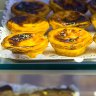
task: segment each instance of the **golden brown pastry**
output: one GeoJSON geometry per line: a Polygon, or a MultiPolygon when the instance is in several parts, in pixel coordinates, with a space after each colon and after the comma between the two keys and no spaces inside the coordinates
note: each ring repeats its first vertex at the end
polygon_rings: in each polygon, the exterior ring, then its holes
{"type": "Polygon", "coordinates": [[[77,11],[81,13],[86,13],[88,9],[87,8],[84,3],[83,3],[78,0],[50,0],[50,4],[51,10],[52,8],[54,12],[65,10],[70,10],[77,11]]]}
{"type": "Polygon", "coordinates": [[[59,28],[62,27],[75,27],[86,28],[91,24],[89,18],[86,16],[78,12],[74,11],[61,11],[59,12],[58,12],[54,14],[50,17],[49,22],[53,29],[59,28]]]}
{"type": "Polygon", "coordinates": [[[50,11],[50,9],[48,5],[43,2],[42,2],[38,0],[39,1],[33,0],[23,0],[25,1],[18,2],[14,4],[13,5],[11,9],[12,13],[17,16],[17,15],[21,16],[22,15],[26,15],[37,16],[37,15],[41,17],[46,17],[50,11]]]}
{"type": "Polygon", "coordinates": [[[43,18],[36,16],[15,16],[17,17],[12,17],[7,23],[6,25],[9,30],[13,33],[27,32],[31,32],[32,33],[44,35],[48,29],[49,27],[49,23],[43,18]]]}
{"type": "Polygon", "coordinates": [[[66,28],[61,28],[54,30],[53,30],[50,32],[49,33],[48,38],[51,44],[55,50],[57,54],[61,55],[68,56],[72,57],[80,55],[84,53],[88,45],[92,43],[92,36],[89,34],[91,33],[89,33],[83,29],[74,27],[64,27],[66,28]]]}
{"type": "Polygon", "coordinates": [[[20,33],[16,34],[18,33],[11,34],[5,38],[4,39],[2,43],[2,46],[7,49],[11,50],[13,53],[24,54],[28,55],[28,56],[33,58],[37,56],[38,54],[42,54],[46,47],[47,47],[48,43],[48,42],[47,38],[43,36],[30,33],[26,32],[22,32],[24,33],[20,33]]]}

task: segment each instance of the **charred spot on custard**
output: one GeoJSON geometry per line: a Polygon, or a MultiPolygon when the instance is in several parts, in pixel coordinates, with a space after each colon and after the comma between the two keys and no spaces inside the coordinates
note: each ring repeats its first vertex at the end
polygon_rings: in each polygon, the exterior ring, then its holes
{"type": "MultiPolygon", "coordinates": [[[[24,24],[34,23],[42,21],[41,20],[41,18],[40,17],[36,17],[26,16],[16,16],[18,17],[14,17],[9,20],[9,21],[14,22],[19,25],[22,26],[24,24]]],[[[43,20],[43,19],[42,18],[42,20],[43,20]]]]}
{"type": "Polygon", "coordinates": [[[20,34],[16,35],[9,39],[9,43],[13,45],[16,45],[20,42],[31,38],[32,36],[32,34],[28,33],[23,33],[25,34],[20,34]]]}
{"type": "Polygon", "coordinates": [[[69,17],[71,18],[68,17],[63,19],[62,21],[68,23],[74,24],[75,23],[87,21],[87,20],[84,16],[81,16],[77,17],[73,17],[75,18],[69,17]]]}
{"type": "MultiPolygon", "coordinates": [[[[71,42],[75,42],[79,37],[78,36],[75,38],[66,38],[67,34],[67,32],[66,34],[67,29],[64,29],[63,31],[56,35],[55,34],[55,38],[61,42],[70,43],[71,42]]],[[[74,31],[74,30],[73,29],[73,31],[74,31]]]]}
{"type": "Polygon", "coordinates": [[[15,8],[18,10],[26,12],[32,14],[38,14],[38,10],[40,10],[43,6],[44,5],[35,1],[33,2],[25,2],[23,1],[18,4],[17,5],[15,8]]]}
{"type": "Polygon", "coordinates": [[[75,21],[75,23],[87,21],[89,19],[80,13],[78,12],[74,12],[70,11],[67,13],[66,11],[66,14],[69,14],[64,16],[66,17],[61,20],[68,23],[72,23],[73,22],[74,23],[75,21]]]}
{"type": "Polygon", "coordinates": [[[86,16],[78,12],[72,11],[65,11],[65,13],[61,12],[57,13],[58,14],[53,15],[52,19],[58,22],[63,25],[76,25],[76,23],[88,22],[87,21],[89,22],[89,18],[86,16]]]}
{"type": "Polygon", "coordinates": [[[15,22],[17,24],[22,25],[25,20],[26,22],[27,16],[16,16],[18,17],[14,17],[10,19],[11,22],[15,22]]]}
{"type": "Polygon", "coordinates": [[[63,9],[68,10],[78,11],[82,13],[88,12],[87,11],[87,6],[86,8],[85,4],[81,3],[80,1],[74,0],[75,1],[71,0],[54,0],[54,4],[55,3],[62,7],[63,9]],[[74,3],[73,4],[73,2],[74,2],[74,3]]]}

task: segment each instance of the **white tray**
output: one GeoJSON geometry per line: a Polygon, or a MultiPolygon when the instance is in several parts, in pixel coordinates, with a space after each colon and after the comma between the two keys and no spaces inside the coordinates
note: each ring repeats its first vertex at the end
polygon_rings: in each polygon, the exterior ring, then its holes
{"type": "MultiPolygon", "coordinates": [[[[75,60],[77,62],[81,62],[85,59],[94,59],[95,61],[96,57],[96,44],[93,42],[87,49],[85,53],[83,55],[76,57],[71,57],[61,56],[57,55],[51,45],[49,44],[44,53],[39,55],[35,58],[32,58],[34,59],[28,57],[24,55],[18,54],[14,54],[10,51],[2,48],[1,45],[0,46],[0,57],[5,58],[15,59],[18,60],[18,59],[23,60],[75,60]]],[[[11,6],[16,2],[22,1],[20,0],[9,0],[7,1],[6,2],[6,8],[3,15],[3,18],[2,23],[1,21],[3,27],[0,27],[0,39],[1,37],[0,44],[1,44],[2,41],[4,37],[5,37],[10,33],[6,28],[6,23],[12,16],[11,10],[11,6]]],[[[48,3],[48,0],[40,0],[45,2],[48,3]]],[[[93,32],[92,34],[94,34],[93,32]]]]}

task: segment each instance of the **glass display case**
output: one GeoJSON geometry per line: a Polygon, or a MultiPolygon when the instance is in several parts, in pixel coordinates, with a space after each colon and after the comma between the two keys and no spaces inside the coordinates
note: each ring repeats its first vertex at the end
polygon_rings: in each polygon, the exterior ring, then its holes
{"type": "MultiPolygon", "coordinates": [[[[95,84],[96,76],[96,59],[95,55],[91,55],[95,58],[89,58],[89,57],[84,59],[84,58],[66,59],[62,59],[58,58],[53,60],[54,59],[42,60],[44,59],[38,60],[23,60],[8,58],[3,58],[1,55],[3,54],[0,54],[0,88],[5,85],[11,85],[13,88],[14,89],[20,90],[21,86],[24,90],[24,86],[28,92],[27,88],[29,89],[33,87],[40,88],[38,87],[47,88],[66,88],[66,86],[73,86],[79,92],[79,96],[96,96],[96,88],[95,84]]],[[[3,11],[7,9],[5,7],[5,9],[0,11],[0,21],[4,20],[4,14],[7,12],[3,11]]],[[[44,0],[42,1],[46,2],[49,0],[44,0]]],[[[15,0],[10,0],[13,1],[17,1],[15,0]]],[[[1,26],[2,26],[1,22],[0,25],[1,26]]],[[[6,4],[8,3],[7,1],[6,4]]],[[[1,4],[3,3],[0,3],[1,4]]],[[[95,49],[94,50],[95,52],[95,49]]]]}
{"type": "Polygon", "coordinates": [[[73,86],[77,89],[80,94],[80,96],[95,96],[96,94],[96,85],[95,87],[96,74],[95,76],[96,71],[91,72],[93,71],[88,72],[90,71],[84,71],[86,72],[82,71],[83,72],[77,71],[78,72],[70,71],[17,71],[19,72],[15,71],[0,71],[0,87],[2,82],[2,87],[4,83],[4,85],[6,85],[10,84],[14,85],[15,83],[15,87],[19,90],[21,89],[18,86],[18,85],[23,86],[27,86],[26,89],[31,86],[34,86],[48,88],[60,88],[60,86],[73,86]],[[17,88],[16,86],[17,84],[17,88]]]}
{"type": "MultiPolygon", "coordinates": [[[[64,67],[65,65],[71,67],[69,66],[73,67],[73,66],[77,68],[78,69],[79,64],[82,68],[82,66],[86,66],[87,67],[86,63],[87,64],[95,64],[96,61],[95,58],[96,60],[95,47],[93,49],[89,47],[90,48],[86,50],[88,51],[83,54],[86,54],[79,57],[73,57],[69,59],[69,57],[63,57],[55,54],[55,55],[53,54],[54,52],[50,55],[50,52],[48,53],[46,50],[45,54],[49,54],[50,56],[46,59],[43,56],[39,57],[39,61],[38,59],[34,60],[28,60],[30,59],[26,60],[22,59],[23,60],[17,60],[12,58],[11,59],[9,55],[11,54],[7,54],[7,51],[0,52],[0,63],[3,64],[7,64],[5,63],[12,64],[20,64],[18,63],[23,64],[21,63],[25,64],[23,63],[28,64],[26,63],[35,64],[59,64],[57,63],[61,64],[65,64],[64,67]],[[5,56],[5,57],[4,59],[2,55],[4,54],[5,54],[4,56],[5,56]],[[49,58],[51,55],[51,59],[49,58]],[[71,64],[70,66],[67,64],[71,64]],[[6,56],[6,53],[7,55],[8,56],[6,56]],[[73,65],[76,64],[78,65],[73,65]],[[81,65],[84,64],[86,65],[81,65]],[[42,59],[43,58],[45,59],[42,59]]],[[[18,2],[14,0],[13,1],[11,0],[7,0],[7,3],[6,0],[5,0],[4,4],[6,2],[5,9],[1,10],[0,13],[0,17],[1,23],[0,27],[1,26],[5,27],[5,25],[4,25],[7,19],[9,19],[12,14],[10,13],[10,9],[11,5],[15,2],[18,2]]],[[[94,31],[96,30],[92,27],[94,26],[92,26],[87,30],[92,31],[96,32],[94,31]]],[[[44,1],[46,3],[48,3],[48,0],[41,0],[44,1]]],[[[3,33],[5,32],[6,34],[6,30],[3,30],[3,31],[0,29],[3,33]]],[[[89,15],[89,12],[87,12],[86,15],[89,15]]],[[[96,65],[93,65],[93,69],[94,67],[96,65]]],[[[20,0],[18,0],[19,3],[20,0]]],[[[90,33],[94,34],[92,32],[90,33]]],[[[2,34],[1,36],[3,37],[2,34]]],[[[46,66],[48,65],[43,65],[46,66]]]]}

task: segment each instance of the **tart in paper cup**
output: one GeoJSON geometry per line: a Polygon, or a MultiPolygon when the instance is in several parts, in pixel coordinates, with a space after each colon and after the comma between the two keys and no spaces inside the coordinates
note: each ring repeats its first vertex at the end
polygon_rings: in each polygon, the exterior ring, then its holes
{"type": "Polygon", "coordinates": [[[81,28],[71,27],[63,27],[65,28],[61,28],[54,30],[53,30],[50,32],[49,33],[48,38],[51,44],[55,50],[57,54],[67,56],[72,57],[80,55],[84,53],[88,45],[90,45],[92,43],[93,39],[90,33],[81,28]]]}

